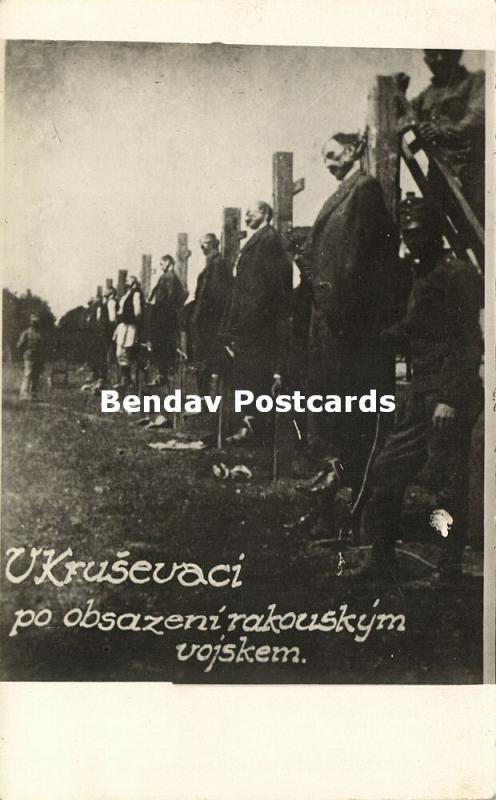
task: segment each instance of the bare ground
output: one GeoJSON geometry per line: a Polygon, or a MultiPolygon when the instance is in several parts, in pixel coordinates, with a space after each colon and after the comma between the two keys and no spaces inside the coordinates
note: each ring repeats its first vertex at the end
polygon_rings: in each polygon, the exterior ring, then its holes
{"type": "Polygon", "coordinates": [[[338,576],[338,553],[310,540],[307,531],[286,527],[309,509],[309,500],[295,490],[295,475],[305,472],[305,460],[292,441],[286,447],[286,478],[272,484],[270,455],[254,448],[225,453],[210,449],[197,452],[154,452],[146,443],[169,438],[170,433],[143,431],[125,414],[101,415],[97,399],[78,391],[85,375],[73,372],[69,388],[44,388],[39,404],[23,405],[17,399],[20,368],[4,369],[3,444],[2,604],[3,680],[121,680],[193,682],[362,683],[478,683],[482,674],[482,553],[467,549],[465,581],[455,588],[440,588],[425,562],[433,563],[440,549],[431,542],[405,542],[401,559],[405,580],[399,584],[371,586],[360,582],[354,573],[367,556],[368,550],[342,551],[346,564],[338,576]],[[74,608],[85,609],[90,598],[99,612],[132,612],[159,616],[232,612],[266,614],[269,604],[276,603],[278,612],[321,613],[347,604],[346,613],[373,615],[372,604],[379,598],[379,611],[405,615],[405,631],[374,628],[364,643],[357,642],[349,631],[226,632],[225,626],[214,632],[165,630],[164,636],[145,631],[113,630],[109,632],[62,624],[65,613],[74,608]],[[15,585],[4,578],[7,548],[36,546],[61,553],[71,547],[75,560],[114,561],[119,551],[130,551],[129,561],[193,562],[208,568],[218,564],[235,564],[244,552],[240,588],[185,587],[175,580],[163,585],[126,583],[116,586],[74,580],[60,589],[46,581],[37,585],[30,579],[15,585]],[[207,660],[178,660],[176,646],[184,642],[205,645],[238,644],[245,634],[246,645],[299,647],[298,657],[254,660],[252,651],[233,662],[219,661],[206,673],[207,660]],[[52,621],[44,627],[29,626],[9,637],[17,610],[52,610],[52,621]],[[254,475],[249,482],[221,481],[212,476],[213,463],[248,464],[254,475]]]}

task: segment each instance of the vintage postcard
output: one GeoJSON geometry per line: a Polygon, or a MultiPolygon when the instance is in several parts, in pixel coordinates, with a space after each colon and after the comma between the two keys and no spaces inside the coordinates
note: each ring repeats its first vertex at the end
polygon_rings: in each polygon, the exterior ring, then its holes
{"type": "Polygon", "coordinates": [[[74,682],[90,685],[130,684],[179,685],[269,685],[474,687],[494,682],[494,516],[493,213],[487,152],[494,138],[493,55],[483,49],[376,47],[181,42],[25,37],[4,42],[4,267],[3,271],[1,677],[5,684],[57,682],[61,698],[74,682]]]}
{"type": "Polygon", "coordinates": [[[4,282],[3,675],[9,680],[113,680],[236,683],[481,683],[483,672],[483,319],[485,254],[484,250],[485,56],[482,52],[45,41],[8,41],[5,56],[6,263],[4,282]]]}

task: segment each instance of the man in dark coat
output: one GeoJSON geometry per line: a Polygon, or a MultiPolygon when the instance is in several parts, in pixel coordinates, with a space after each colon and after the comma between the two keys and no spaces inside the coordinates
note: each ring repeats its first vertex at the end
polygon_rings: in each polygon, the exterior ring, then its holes
{"type": "Polygon", "coordinates": [[[159,374],[158,385],[168,385],[170,372],[174,367],[176,360],[176,353],[180,344],[179,337],[179,315],[187,296],[180,280],[174,269],[175,263],[174,258],[170,255],[164,255],[161,260],[162,274],[152,290],[148,299],[148,303],[153,303],[150,326],[150,338],[156,366],[159,374]]]}
{"type": "MultiPolygon", "coordinates": [[[[483,71],[470,72],[459,63],[463,50],[425,50],[425,61],[433,75],[431,83],[411,104],[420,130],[425,139],[433,145],[440,159],[460,182],[463,193],[480,222],[484,227],[484,170],[485,148],[485,75],[483,71]]],[[[440,189],[434,187],[442,201],[440,189]]]]}
{"type": "Polygon", "coordinates": [[[232,278],[231,272],[219,252],[219,242],[214,233],[207,233],[200,241],[200,246],[206,258],[205,266],[198,277],[193,312],[191,322],[191,330],[193,338],[194,359],[201,364],[198,380],[199,393],[204,394],[209,391],[211,375],[218,372],[218,334],[230,293],[232,278]]]}
{"type": "Polygon", "coordinates": [[[464,542],[467,495],[467,466],[471,429],[482,407],[483,395],[479,371],[482,353],[482,339],[479,321],[479,312],[482,300],[482,280],[475,267],[453,257],[451,253],[443,251],[439,212],[420,198],[409,197],[401,206],[403,238],[415,263],[414,279],[407,310],[403,319],[382,333],[382,338],[394,348],[404,351],[407,346],[411,353],[413,375],[404,417],[388,438],[374,465],[371,482],[373,492],[365,516],[365,526],[374,538],[372,562],[363,575],[370,577],[392,579],[396,573],[395,550],[403,498],[408,483],[426,463],[434,500],[431,524],[435,529],[435,517],[445,517],[453,529],[438,533],[439,543],[444,545],[440,565],[440,576],[449,580],[460,577],[464,542]]]}
{"type": "MultiPolygon", "coordinates": [[[[225,331],[234,344],[233,388],[243,390],[252,391],[255,395],[277,393],[285,376],[289,329],[289,317],[292,283],[292,268],[279,235],[271,225],[272,209],[266,202],[257,201],[248,208],[245,217],[247,226],[253,233],[242,248],[235,267],[236,272],[229,315],[225,331]]],[[[235,443],[251,437],[253,430],[262,437],[267,429],[267,414],[257,416],[253,408],[245,407],[244,415],[252,418],[251,424],[244,424],[227,440],[235,443]]]]}
{"type": "MultiPolygon", "coordinates": [[[[299,259],[300,270],[312,286],[313,304],[310,328],[308,394],[362,395],[376,388],[378,395],[394,390],[394,361],[377,338],[380,330],[390,323],[394,308],[393,280],[397,259],[397,243],[392,221],[386,207],[381,187],[376,179],[363,173],[359,164],[363,143],[357,134],[337,133],[323,147],[324,165],[340,183],[338,190],[325,202],[313,226],[299,259]]],[[[339,473],[335,464],[344,466],[347,485],[356,490],[360,483],[377,424],[375,415],[358,413],[310,414],[308,420],[308,439],[312,454],[322,460],[323,480],[316,488],[334,491],[339,473]]],[[[329,524],[328,510],[323,511],[317,527],[320,536],[329,524]]]]}
{"type": "Polygon", "coordinates": [[[92,369],[94,383],[90,384],[91,389],[98,391],[102,388],[108,377],[109,357],[109,352],[112,345],[112,339],[116,324],[116,290],[112,287],[103,299],[100,295],[90,304],[88,318],[88,327],[90,339],[90,365],[92,369]],[[109,315],[109,308],[112,309],[113,302],[113,316],[109,315]]]}

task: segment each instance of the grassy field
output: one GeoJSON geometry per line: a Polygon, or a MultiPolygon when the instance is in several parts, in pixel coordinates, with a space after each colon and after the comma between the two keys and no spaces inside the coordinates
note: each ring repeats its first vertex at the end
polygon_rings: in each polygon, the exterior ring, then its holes
{"type": "MultiPolygon", "coordinates": [[[[3,672],[4,680],[118,680],[203,682],[442,683],[473,683],[482,680],[482,554],[466,550],[466,580],[454,589],[442,589],[432,577],[430,568],[407,553],[432,561],[438,549],[432,544],[414,542],[403,545],[402,565],[408,579],[399,585],[373,586],[360,583],[353,574],[367,556],[367,550],[344,551],[345,566],[339,576],[338,554],[308,539],[308,533],[287,526],[308,510],[309,500],[295,491],[295,480],[291,476],[274,484],[270,481],[271,455],[254,449],[220,453],[213,449],[198,451],[153,451],[146,444],[170,438],[170,431],[144,431],[126,414],[101,415],[97,399],[78,391],[86,375],[74,372],[68,388],[44,388],[38,403],[23,406],[16,397],[21,371],[15,366],[4,369],[3,433],[2,614],[3,672]],[[30,578],[15,585],[4,577],[8,548],[35,546],[59,554],[71,547],[75,560],[113,563],[121,551],[129,551],[128,561],[164,562],[164,570],[174,562],[194,562],[207,570],[217,564],[237,564],[242,552],[241,587],[183,586],[177,579],[166,583],[89,583],[77,577],[60,588],[46,580],[37,584],[30,578]],[[322,613],[346,605],[345,613],[367,614],[368,620],[376,610],[405,615],[405,630],[374,627],[362,643],[342,625],[340,631],[300,631],[290,627],[285,632],[226,630],[225,620],[228,613],[266,614],[269,604],[276,604],[278,613],[322,613]],[[90,600],[94,611],[136,615],[125,618],[127,626],[139,627],[137,618],[195,614],[218,615],[221,620],[214,631],[167,629],[161,636],[150,631],[116,629],[107,631],[64,624],[64,615],[73,608],[85,610],[90,600]],[[52,612],[49,624],[20,628],[16,636],[9,635],[19,609],[37,611],[48,608],[52,612]],[[252,481],[221,481],[213,476],[212,465],[245,463],[253,472],[252,481]],[[208,644],[214,651],[227,643],[236,645],[236,661],[217,659],[208,671],[208,644]],[[179,660],[177,648],[180,644],[204,646],[186,660],[179,660]],[[268,647],[256,657],[238,653],[246,636],[245,647],[268,647]],[[274,645],[295,648],[284,661],[284,652],[274,655],[274,645]]],[[[305,471],[304,457],[292,447],[294,476],[305,471]]],[[[19,573],[27,561],[13,565],[19,573]]]]}

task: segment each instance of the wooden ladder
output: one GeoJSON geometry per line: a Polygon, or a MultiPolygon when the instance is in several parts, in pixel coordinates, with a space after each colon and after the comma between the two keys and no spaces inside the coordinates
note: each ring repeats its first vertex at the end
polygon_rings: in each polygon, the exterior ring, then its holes
{"type": "Polygon", "coordinates": [[[467,201],[456,179],[446,165],[442,163],[433,150],[423,139],[412,123],[400,132],[400,154],[422,195],[429,199],[436,200],[432,192],[431,183],[424,174],[418,159],[419,153],[424,152],[429,162],[429,172],[435,179],[435,184],[443,189],[443,232],[450,246],[458,257],[466,258],[473,254],[479,267],[483,269],[484,259],[484,230],[467,201]]]}

